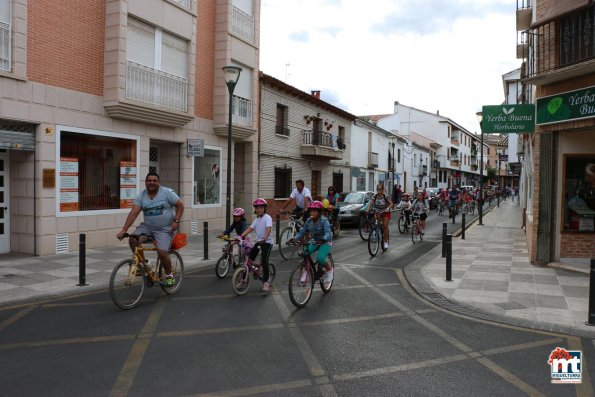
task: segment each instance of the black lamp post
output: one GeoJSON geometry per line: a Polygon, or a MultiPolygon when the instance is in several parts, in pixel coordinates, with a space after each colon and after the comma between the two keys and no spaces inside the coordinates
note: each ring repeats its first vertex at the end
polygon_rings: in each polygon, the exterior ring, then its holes
{"type": "Polygon", "coordinates": [[[232,137],[232,119],[233,97],[233,93],[240,76],[242,69],[237,66],[224,66],[223,68],[224,77],[229,93],[228,127],[227,144],[227,161],[226,202],[226,227],[230,225],[231,205],[231,161],[232,153],[231,155],[232,137]]]}
{"type": "Polygon", "coordinates": [[[393,172],[392,179],[392,186],[394,192],[395,180],[396,165],[395,158],[395,143],[393,140],[392,145],[392,168],[393,172]]]}
{"type": "Polygon", "coordinates": [[[479,225],[483,225],[482,221],[483,219],[483,206],[484,202],[483,187],[483,181],[484,159],[484,146],[483,148],[484,140],[482,121],[483,119],[482,112],[477,112],[476,114],[478,121],[480,125],[481,134],[480,149],[481,153],[480,154],[480,194],[479,217],[479,225]]]}

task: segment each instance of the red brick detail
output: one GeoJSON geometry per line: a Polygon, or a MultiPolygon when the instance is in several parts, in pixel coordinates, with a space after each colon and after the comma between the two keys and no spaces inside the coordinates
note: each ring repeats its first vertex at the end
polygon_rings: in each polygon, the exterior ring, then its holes
{"type": "Polygon", "coordinates": [[[197,42],[195,66],[196,67],[195,102],[195,116],[202,118],[212,120],[214,112],[213,107],[214,83],[215,37],[216,5],[216,0],[199,0],[198,5],[197,34],[197,42]]]}
{"type": "Polygon", "coordinates": [[[595,234],[562,234],[561,238],[560,257],[565,258],[595,258],[595,234]]]}
{"type": "Polygon", "coordinates": [[[105,0],[36,0],[28,2],[27,67],[28,78],[33,81],[96,95],[103,96],[104,60],[105,20],[105,0]]]}

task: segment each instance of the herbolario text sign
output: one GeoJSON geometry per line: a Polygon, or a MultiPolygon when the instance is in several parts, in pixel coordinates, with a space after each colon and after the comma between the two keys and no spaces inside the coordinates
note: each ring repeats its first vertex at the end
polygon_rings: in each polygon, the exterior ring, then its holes
{"type": "Polygon", "coordinates": [[[535,126],[535,108],[533,104],[516,104],[514,105],[484,105],[482,108],[482,129],[483,133],[505,134],[512,133],[533,133],[535,126]]]}
{"type": "Polygon", "coordinates": [[[537,124],[545,124],[556,123],[595,117],[595,87],[590,87],[584,89],[543,97],[537,99],[537,124]]]}

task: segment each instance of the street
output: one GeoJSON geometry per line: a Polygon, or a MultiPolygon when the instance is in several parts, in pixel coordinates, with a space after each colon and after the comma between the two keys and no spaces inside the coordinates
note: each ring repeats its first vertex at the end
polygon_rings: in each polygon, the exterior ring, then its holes
{"type": "MultiPolygon", "coordinates": [[[[395,217],[391,223],[391,247],[372,259],[356,228],[344,229],[332,248],[336,266],[335,283],[331,292],[325,295],[318,288],[306,308],[297,311],[288,299],[287,280],[297,260],[281,261],[276,246],[271,259],[278,271],[271,294],[259,293],[260,286],[253,282],[247,296],[234,296],[229,277],[217,281],[212,268],[189,272],[179,293],[168,298],[159,288],[148,289],[139,307],[128,311],[117,310],[105,290],[51,301],[0,309],[0,370],[4,375],[4,394],[22,396],[124,396],[233,395],[284,396],[505,395],[591,395],[595,352],[593,342],[588,339],[473,319],[441,308],[420,297],[409,285],[403,270],[439,244],[443,222],[449,219],[431,212],[424,242],[413,245],[410,235],[398,235],[395,217]],[[549,355],[558,345],[583,351],[583,383],[578,385],[555,385],[550,383],[549,355]]],[[[460,226],[460,215],[455,225],[448,223],[449,234],[460,226]]]]}

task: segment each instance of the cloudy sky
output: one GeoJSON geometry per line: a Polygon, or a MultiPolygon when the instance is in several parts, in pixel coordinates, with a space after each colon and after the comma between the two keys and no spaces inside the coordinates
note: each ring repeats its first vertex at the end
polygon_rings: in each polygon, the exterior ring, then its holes
{"type": "Polygon", "coordinates": [[[520,66],[520,61],[515,58],[516,36],[515,19],[516,3],[512,0],[261,0],[261,71],[305,91],[322,90],[322,99],[357,115],[392,113],[394,101],[447,116],[472,131],[479,131],[475,115],[483,104],[500,104],[504,99],[501,75],[520,66]]]}

